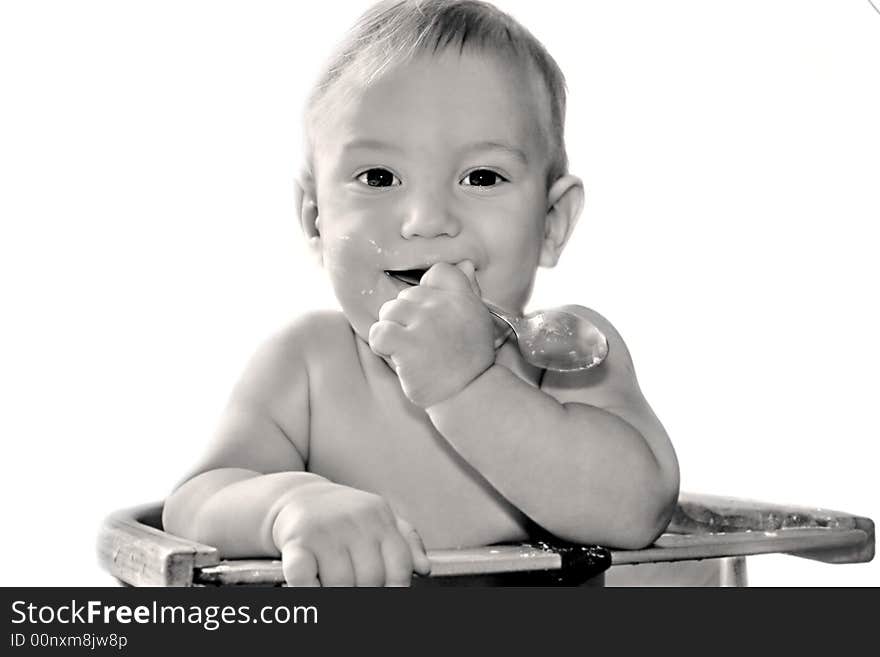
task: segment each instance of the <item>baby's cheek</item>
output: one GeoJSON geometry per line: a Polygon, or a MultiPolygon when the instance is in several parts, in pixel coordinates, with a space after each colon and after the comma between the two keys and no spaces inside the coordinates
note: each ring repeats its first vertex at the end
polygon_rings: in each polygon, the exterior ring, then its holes
{"type": "Polygon", "coordinates": [[[360,337],[367,339],[369,328],[376,320],[379,306],[386,301],[391,291],[386,289],[387,283],[377,250],[381,248],[376,246],[372,238],[354,234],[340,233],[324,239],[324,268],[331,281],[335,295],[349,321],[360,337]]]}
{"type": "Polygon", "coordinates": [[[343,261],[350,258],[355,262],[379,262],[389,255],[385,246],[393,242],[394,233],[388,234],[390,230],[385,219],[386,215],[375,209],[367,209],[363,209],[323,214],[321,221],[321,232],[326,256],[330,255],[334,261],[343,261]]]}
{"type": "Polygon", "coordinates": [[[522,239],[516,240],[507,240],[501,239],[492,258],[492,266],[489,271],[485,272],[486,280],[486,286],[494,292],[498,302],[519,303],[525,303],[529,297],[536,273],[540,246],[536,241],[522,239]]]}
{"type": "Polygon", "coordinates": [[[350,235],[344,233],[323,236],[323,260],[328,273],[333,278],[337,272],[343,272],[349,268],[355,268],[364,261],[364,257],[355,246],[350,235]]]}

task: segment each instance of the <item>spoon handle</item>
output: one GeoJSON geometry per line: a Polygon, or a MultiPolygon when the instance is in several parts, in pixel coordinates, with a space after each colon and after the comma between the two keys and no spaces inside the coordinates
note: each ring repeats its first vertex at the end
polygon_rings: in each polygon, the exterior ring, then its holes
{"type": "Polygon", "coordinates": [[[481,300],[489,312],[494,316],[506,323],[516,335],[517,330],[517,326],[519,322],[519,318],[510,314],[484,299],[481,300]]]}

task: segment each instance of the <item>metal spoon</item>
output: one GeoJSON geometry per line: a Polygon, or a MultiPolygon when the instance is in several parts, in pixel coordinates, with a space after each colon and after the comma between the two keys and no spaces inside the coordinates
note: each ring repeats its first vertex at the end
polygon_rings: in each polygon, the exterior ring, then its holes
{"type": "MultiPolygon", "coordinates": [[[[540,368],[557,371],[574,371],[590,369],[602,363],[608,352],[607,340],[603,333],[589,320],[570,311],[559,309],[539,310],[524,316],[511,314],[482,299],[488,311],[508,326],[516,337],[520,353],[527,362],[540,368]]],[[[419,279],[402,273],[388,271],[388,275],[409,285],[419,285],[419,279]]]]}

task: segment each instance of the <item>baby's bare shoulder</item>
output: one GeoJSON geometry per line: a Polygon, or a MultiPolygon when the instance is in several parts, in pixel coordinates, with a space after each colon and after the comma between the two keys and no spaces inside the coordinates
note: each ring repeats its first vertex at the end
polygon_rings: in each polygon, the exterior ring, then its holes
{"type": "Polygon", "coordinates": [[[351,328],[344,315],[339,311],[324,310],[309,312],[290,321],[266,339],[256,352],[254,362],[259,366],[277,370],[281,373],[304,368],[308,369],[326,362],[327,357],[339,349],[340,344],[351,341],[351,328]]]}
{"type": "Polygon", "coordinates": [[[307,402],[308,382],[310,374],[333,360],[346,342],[351,342],[351,328],[342,313],[331,311],[316,311],[297,317],[268,338],[255,352],[233,392],[233,402],[246,402],[269,408],[280,413],[293,400],[301,399],[307,402]]]}
{"type": "Polygon", "coordinates": [[[260,346],[245,368],[231,395],[218,427],[216,440],[197,471],[226,467],[245,468],[260,472],[303,469],[309,453],[310,401],[310,379],[319,366],[333,358],[333,352],[352,332],[342,313],[326,312],[313,312],[295,319],[274,334],[260,346]]]}
{"type": "Polygon", "coordinates": [[[320,310],[306,313],[292,320],[268,340],[267,345],[271,348],[292,352],[326,348],[328,344],[336,340],[349,340],[351,335],[351,327],[343,313],[332,310],[320,310]]]}

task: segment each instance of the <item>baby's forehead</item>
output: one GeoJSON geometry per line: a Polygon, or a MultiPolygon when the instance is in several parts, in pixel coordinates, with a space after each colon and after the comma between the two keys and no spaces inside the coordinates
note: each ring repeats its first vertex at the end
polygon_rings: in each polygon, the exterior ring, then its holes
{"type": "Polygon", "coordinates": [[[320,112],[313,112],[310,143],[316,142],[316,132],[324,130],[330,137],[354,139],[365,139],[393,135],[404,141],[408,135],[416,139],[438,131],[442,125],[444,136],[454,135],[470,141],[507,142],[540,141],[542,147],[552,138],[553,126],[550,91],[536,67],[524,57],[512,57],[507,53],[469,48],[420,53],[377,72],[361,67],[355,67],[334,81],[333,88],[326,90],[320,112]]]}

